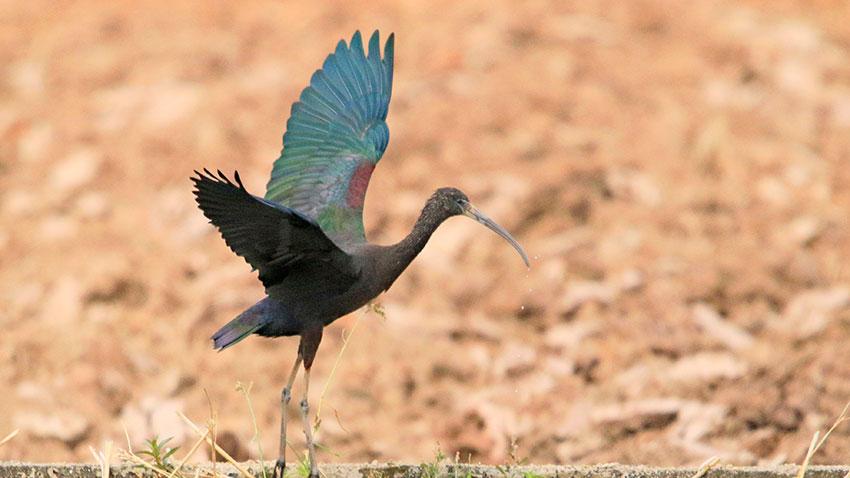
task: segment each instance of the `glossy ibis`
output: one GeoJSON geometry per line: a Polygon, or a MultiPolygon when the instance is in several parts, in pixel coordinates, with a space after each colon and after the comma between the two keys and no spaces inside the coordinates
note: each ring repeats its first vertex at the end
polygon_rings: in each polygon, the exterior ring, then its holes
{"type": "Polygon", "coordinates": [[[310,370],[325,327],[338,318],[361,307],[387,289],[419,253],[438,226],[451,216],[464,215],[478,221],[508,241],[529,265],[525,252],[509,233],[471,205],[466,195],[456,188],[438,188],[427,201],[412,231],[395,246],[372,245],[366,241],[362,217],[365,194],[372,173],[388,144],[389,132],[386,121],[392,86],[394,37],[390,34],[381,57],[379,34],[375,31],[365,51],[359,31],[354,34],[349,44],[341,40],[293,105],[283,138],[284,150],[274,164],[265,197],[253,196],[243,185],[237,171],[232,182],[223,173],[197,172],[193,178],[196,200],[204,215],[218,228],[227,245],[257,271],[268,295],[212,335],[215,349],[225,349],[254,333],[265,337],[301,336],[297,358],[281,395],[280,446],[274,475],[282,476],[285,468],[286,418],[292,385],[302,362],[304,367],[304,391],[300,407],[309,455],[311,476],[317,476],[314,444],[308,418],[308,393],[310,370]]]}

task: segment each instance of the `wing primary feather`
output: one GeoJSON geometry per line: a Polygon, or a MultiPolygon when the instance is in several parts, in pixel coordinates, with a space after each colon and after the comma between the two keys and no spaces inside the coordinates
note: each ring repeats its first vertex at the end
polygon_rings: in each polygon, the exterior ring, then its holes
{"type": "Polygon", "coordinates": [[[323,277],[338,274],[343,278],[338,287],[345,288],[356,278],[358,271],[350,256],[336,246],[314,221],[295,210],[252,195],[245,188],[238,171],[234,172],[233,182],[219,169],[214,173],[204,167],[203,172],[195,170],[195,176],[189,177],[196,187],[193,191],[196,202],[210,223],[218,229],[228,246],[238,255],[244,258],[252,268],[259,271],[259,277],[271,295],[270,288],[276,287],[293,271],[314,270],[323,277]],[[324,268],[328,272],[323,272],[316,267],[324,268]]]}
{"type": "Polygon", "coordinates": [[[371,60],[376,54],[380,58],[380,48],[379,31],[375,30],[371,36],[369,42],[368,51],[368,56],[371,60]]]}
{"type": "Polygon", "coordinates": [[[363,47],[361,33],[358,29],[353,35],[350,43],[350,47],[353,52],[358,53],[362,56],[365,56],[363,52],[363,47]]]}
{"type": "Polygon", "coordinates": [[[247,192],[247,191],[242,182],[238,171],[234,170],[234,180],[241,190],[247,192]]]}
{"type": "MultiPolygon", "coordinates": [[[[384,61],[386,65],[386,77],[387,85],[386,89],[387,99],[386,104],[388,105],[391,97],[394,66],[394,33],[391,33],[388,38],[384,50],[384,61]]],[[[382,114],[386,117],[386,111],[382,114]]]]}
{"type": "Polygon", "coordinates": [[[372,170],[386,149],[389,135],[386,120],[392,87],[394,56],[394,35],[389,33],[383,45],[379,30],[372,31],[367,41],[360,30],[354,32],[347,43],[344,39],[338,41],[319,69],[311,76],[309,85],[303,89],[298,101],[292,108],[283,139],[284,145],[281,155],[275,163],[266,190],[265,199],[296,210],[320,226],[323,232],[338,245],[349,247],[366,241],[362,221],[362,198],[372,170]],[[355,173],[358,187],[352,191],[355,173]]]}

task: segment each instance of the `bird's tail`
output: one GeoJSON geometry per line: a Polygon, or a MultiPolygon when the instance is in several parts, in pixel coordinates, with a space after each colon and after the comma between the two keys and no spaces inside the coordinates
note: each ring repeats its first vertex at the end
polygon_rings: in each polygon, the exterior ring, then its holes
{"type": "Polygon", "coordinates": [[[211,337],[214,343],[214,348],[220,351],[237,343],[252,334],[258,331],[274,319],[274,311],[280,304],[268,297],[266,297],[243,312],[220,329],[211,337]]]}

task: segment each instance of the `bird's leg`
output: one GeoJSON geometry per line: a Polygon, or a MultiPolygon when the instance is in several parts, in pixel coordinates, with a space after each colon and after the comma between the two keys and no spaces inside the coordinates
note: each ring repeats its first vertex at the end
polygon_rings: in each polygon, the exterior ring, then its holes
{"type": "Polygon", "coordinates": [[[310,478],[319,478],[315,456],[315,446],[313,441],[312,430],[309,419],[309,411],[308,396],[310,369],[305,367],[304,381],[305,385],[303,398],[300,404],[300,406],[309,458],[310,464],[310,478]]]}
{"type": "Polygon", "coordinates": [[[313,442],[312,430],[309,420],[309,406],[308,399],[310,370],[322,337],[322,325],[302,330],[299,351],[303,359],[305,372],[304,377],[304,389],[303,398],[301,402],[301,411],[310,464],[310,478],[319,478],[315,454],[315,446],[313,442]]]}
{"type": "Polygon", "coordinates": [[[297,358],[289,376],[287,383],[281,393],[281,411],[280,434],[279,450],[278,459],[275,465],[274,474],[274,478],[283,478],[286,464],[285,456],[286,440],[287,412],[288,405],[291,399],[291,390],[299,368],[302,362],[302,356],[299,350],[297,358]]]}

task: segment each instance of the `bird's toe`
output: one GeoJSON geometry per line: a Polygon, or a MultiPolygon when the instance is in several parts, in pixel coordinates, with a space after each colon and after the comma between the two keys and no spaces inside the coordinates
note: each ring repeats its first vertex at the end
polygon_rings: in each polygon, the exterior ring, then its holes
{"type": "Polygon", "coordinates": [[[284,478],[284,473],[286,465],[285,460],[281,459],[278,459],[275,465],[273,474],[273,478],[284,478]]]}

